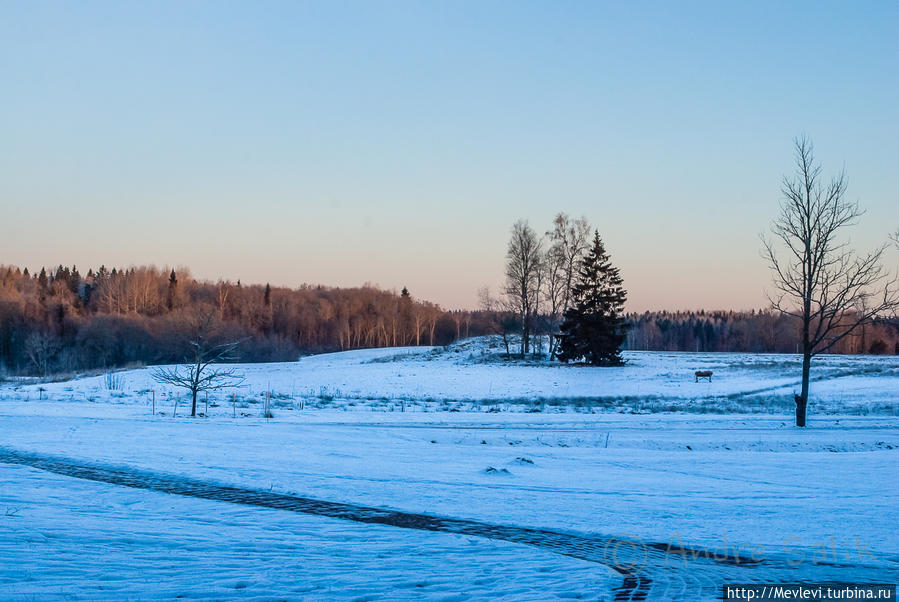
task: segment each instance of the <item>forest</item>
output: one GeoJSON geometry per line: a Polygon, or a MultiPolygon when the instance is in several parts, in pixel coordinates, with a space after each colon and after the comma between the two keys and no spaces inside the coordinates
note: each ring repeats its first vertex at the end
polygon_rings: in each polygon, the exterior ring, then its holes
{"type": "MultiPolygon", "coordinates": [[[[627,315],[631,325],[624,348],[635,350],[718,352],[750,352],[799,353],[801,320],[772,310],[756,310],[745,312],[723,311],[667,312],[649,312],[627,315]]],[[[899,328],[895,320],[875,320],[871,323],[864,323],[851,335],[839,341],[833,349],[833,353],[846,354],[899,354],[899,328]]]]}
{"type": "MultiPolygon", "coordinates": [[[[293,289],[266,285],[203,281],[192,278],[186,269],[173,270],[146,266],[107,270],[104,266],[81,275],[76,267],[43,268],[36,274],[15,266],[0,266],[0,375],[43,375],[146,364],[183,362],[193,317],[199,314],[213,316],[220,338],[241,341],[233,360],[244,362],[290,361],[302,354],[360,348],[414,345],[445,345],[460,338],[490,334],[518,337],[522,331],[520,317],[506,308],[489,306],[475,311],[445,311],[436,304],[413,297],[405,288],[400,293],[369,286],[342,288],[308,285],[293,289]]],[[[798,321],[769,311],[700,311],[631,313],[626,316],[630,326],[624,348],[634,350],[694,351],[797,352],[798,321]]],[[[899,330],[895,323],[882,321],[870,324],[839,343],[836,353],[899,354],[899,330]]],[[[549,316],[539,315],[528,325],[535,342],[532,353],[547,353],[545,343],[556,324],[549,316]]]]}
{"type": "Polygon", "coordinates": [[[226,282],[210,282],[193,279],[187,270],[172,270],[146,266],[107,270],[104,266],[81,275],[77,269],[60,266],[51,271],[44,268],[36,275],[17,267],[0,267],[0,370],[15,374],[45,374],[137,364],[182,362],[193,321],[198,314],[213,315],[219,338],[242,341],[233,360],[251,362],[294,360],[301,353],[372,347],[446,344],[458,336],[461,325],[433,303],[415,299],[405,290],[400,294],[370,286],[351,288],[304,286],[294,289],[226,282]]]}

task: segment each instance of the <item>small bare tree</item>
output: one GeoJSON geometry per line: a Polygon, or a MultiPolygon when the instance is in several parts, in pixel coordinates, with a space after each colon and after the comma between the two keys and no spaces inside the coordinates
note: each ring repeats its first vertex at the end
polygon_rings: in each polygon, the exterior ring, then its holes
{"type": "Polygon", "coordinates": [[[236,349],[242,341],[216,342],[217,330],[212,313],[199,316],[195,322],[192,336],[188,343],[190,351],[184,364],[166,367],[159,367],[154,370],[152,376],[156,382],[186,389],[190,392],[192,397],[191,416],[196,417],[197,397],[200,392],[205,392],[238,386],[243,383],[244,378],[231,367],[219,367],[218,364],[232,360],[236,349]]]}
{"type": "Polygon", "coordinates": [[[795,141],[796,173],[783,179],[780,214],[771,226],[772,238],[763,237],[765,256],[773,273],[774,292],[768,294],[772,305],[780,313],[798,318],[801,324],[802,368],[801,394],[795,396],[797,426],[804,427],[806,423],[811,359],[830,350],[840,341],[862,325],[899,306],[895,283],[880,262],[887,245],[882,245],[865,255],[858,255],[841,236],[845,228],[852,226],[863,213],[857,203],[845,200],[846,182],[842,173],[825,184],[821,178],[821,166],[815,163],[812,143],[803,136],[795,141]]]}

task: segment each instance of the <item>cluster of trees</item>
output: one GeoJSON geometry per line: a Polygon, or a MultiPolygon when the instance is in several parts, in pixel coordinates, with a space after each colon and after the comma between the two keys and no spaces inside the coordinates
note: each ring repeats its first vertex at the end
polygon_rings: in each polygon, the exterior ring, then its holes
{"type": "Polygon", "coordinates": [[[506,255],[505,279],[498,297],[493,296],[487,286],[479,290],[481,313],[494,316],[493,324],[484,324],[485,331],[501,332],[506,342],[506,353],[510,355],[509,334],[518,334],[520,357],[545,354],[551,359],[571,360],[584,359],[591,363],[620,363],[619,349],[627,323],[620,317],[626,295],[616,268],[612,267],[598,233],[594,231],[591,241],[591,226],[585,217],[574,219],[560,212],[554,219],[550,230],[541,236],[523,219],[513,225],[506,255]],[[598,354],[587,350],[605,335],[612,335],[605,343],[615,348],[598,354]]]}
{"type": "MultiPolygon", "coordinates": [[[[769,309],[749,312],[719,311],[650,312],[627,315],[631,327],[627,335],[625,347],[631,350],[682,351],[705,352],[802,353],[802,327],[800,319],[769,309]]],[[[886,319],[877,319],[863,323],[849,336],[843,338],[834,345],[830,352],[842,354],[899,354],[899,323],[886,319]]]]}
{"type": "Polygon", "coordinates": [[[165,363],[183,361],[189,347],[190,333],[198,315],[212,315],[223,338],[244,341],[234,352],[235,361],[280,361],[293,359],[301,352],[384,346],[445,344],[461,336],[471,334],[472,315],[468,312],[445,312],[435,304],[413,298],[405,288],[400,294],[370,286],[343,289],[309,285],[294,289],[226,282],[209,282],[192,279],[187,270],[161,270],[152,266],[108,270],[104,267],[82,274],[74,267],[43,268],[35,275],[17,267],[0,266],[0,371],[22,374],[40,374],[127,365],[134,363],[165,363]]]}
{"type": "MultiPolygon", "coordinates": [[[[782,179],[780,210],[767,237],[763,235],[764,253],[772,272],[771,311],[740,313],[647,314],[630,317],[630,333],[619,317],[625,297],[616,269],[612,268],[596,234],[593,256],[603,258],[598,262],[587,255],[587,238],[590,228],[585,219],[573,221],[562,213],[557,216],[553,229],[541,237],[524,221],[514,224],[507,254],[506,279],[501,301],[505,316],[501,322],[501,331],[520,330],[522,357],[531,351],[531,338],[544,333],[549,338],[549,356],[564,360],[586,358],[592,363],[615,363],[621,359],[611,355],[599,362],[588,344],[606,339],[605,350],[626,337],[629,348],[698,351],[770,351],[799,352],[802,356],[801,391],[796,397],[796,426],[805,426],[812,358],[823,353],[899,353],[895,321],[899,303],[899,280],[883,265],[889,242],[861,254],[850,245],[848,231],[864,213],[857,202],[846,200],[847,185],[843,172],[826,182],[810,141],[804,137],[795,140],[795,171],[782,179]],[[580,348],[572,350],[570,344],[580,336],[580,348]]],[[[481,303],[486,309],[495,304],[484,290],[481,303]]],[[[899,248],[899,230],[889,238],[899,248]]]]}
{"type": "Polygon", "coordinates": [[[546,334],[549,344],[548,355],[555,359],[558,349],[558,334],[564,312],[572,306],[573,290],[581,264],[589,248],[591,227],[586,218],[572,219],[563,212],[555,217],[551,230],[540,236],[524,219],[513,225],[506,258],[505,280],[499,296],[495,298],[487,287],[479,289],[479,301],[482,311],[498,315],[496,330],[505,335],[513,332],[520,333],[520,356],[543,351],[534,345],[534,338],[546,334]]]}

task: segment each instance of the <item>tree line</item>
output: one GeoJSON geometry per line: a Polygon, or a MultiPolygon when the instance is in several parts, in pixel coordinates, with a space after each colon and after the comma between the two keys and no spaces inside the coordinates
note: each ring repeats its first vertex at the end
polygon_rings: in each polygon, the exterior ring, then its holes
{"type": "MultiPolygon", "coordinates": [[[[754,310],[745,312],[725,311],[647,312],[627,314],[631,325],[625,345],[626,349],[638,350],[710,352],[802,353],[802,320],[773,310],[754,310]]],[[[839,354],[899,354],[899,325],[893,320],[879,319],[861,324],[851,335],[840,340],[830,351],[839,354]]]]}
{"type": "Polygon", "coordinates": [[[190,333],[198,315],[211,316],[223,338],[243,341],[234,352],[234,360],[244,362],[293,360],[301,353],[373,347],[416,345],[443,345],[471,332],[471,314],[445,311],[435,304],[414,298],[406,289],[398,293],[371,286],[340,288],[306,285],[295,289],[219,281],[214,282],[195,280],[187,270],[171,270],[145,266],[109,270],[104,267],[81,274],[76,267],[43,268],[36,274],[14,266],[0,266],[0,373],[45,375],[51,373],[141,364],[182,362],[189,348],[190,333]]]}
{"type": "MultiPolygon", "coordinates": [[[[565,336],[564,320],[588,315],[597,290],[614,306],[614,329],[625,349],[700,352],[769,352],[806,354],[808,325],[817,326],[823,319],[777,308],[758,311],[649,312],[621,315],[625,293],[596,232],[591,245],[591,227],[585,218],[573,219],[560,212],[547,232],[540,236],[525,220],[514,223],[508,247],[505,280],[496,297],[485,287],[480,290],[478,311],[446,311],[433,303],[414,298],[405,288],[399,293],[370,286],[343,288],[306,285],[296,288],[195,280],[186,269],[174,270],[145,266],[109,270],[102,266],[83,275],[74,267],[43,268],[36,274],[14,266],[0,266],[0,377],[8,373],[38,375],[141,364],[181,363],[189,355],[191,336],[198,320],[208,320],[223,341],[241,341],[231,355],[239,362],[288,361],[303,353],[405,345],[445,345],[457,339],[488,334],[502,335],[508,357],[515,346],[517,354],[557,358],[565,336]],[[584,279],[585,260],[591,255],[607,266],[584,279]]],[[[862,315],[845,303],[827,315],[828,353],[899,354],[899,327],[894,317],[862,315]]],[[[870,297],[855,295],[859,307],[871,307],[870,297]]],[[[899,231],[893,239],[899,247],[899,231]]]]}
{"type": "MultiPolygon", "coordinates": [[[[802,354],[801,320],[770,309],[744,311],[718,310],[632,312],[625,315],[627,333],[623,346],[623,350],[642,351],[778,353],[802,354]]],[[[861,324],[851,335],[840,340],[829,352],[837,354],[899,355],[899,321],[884,318],[861,324]]],[[[505,311],[477,311],[469,314],[470,332],[505,335],[512,346],[510,354],[520,353],[520,322],[517,316],[505,311]]],[[[530,345],[531,353],[543,356],[548,356],[551,322],[543,315],[533,320],[530,345]]]]}

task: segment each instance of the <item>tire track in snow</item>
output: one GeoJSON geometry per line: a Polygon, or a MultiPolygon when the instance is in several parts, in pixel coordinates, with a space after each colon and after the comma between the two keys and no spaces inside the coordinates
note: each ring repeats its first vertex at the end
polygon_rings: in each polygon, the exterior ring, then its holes
{"type": "Polygon", "coordinates": [[[500,525],[472,520],[427,515],[223,485],[177,476],[94,464],[0,447],[0,463],[23,465],[70,477],[182,496],[289,511],[337,519],[409,529],[473,536],[532,546],[559,554],[604,565],[622,575],[622,584],[613,593],[617,601],[656,599],[719,599],[721,584],[784,581],[896,582],[899,572],[881,567],[835,563],[818,563],[797,567],[782,559],[755,559],[727,551],[720,553],[702,548],[686,547],[673,548],[671,544],[646,542],[635,538],[604,536],[587,536],[545,529],[500,525]]]}

